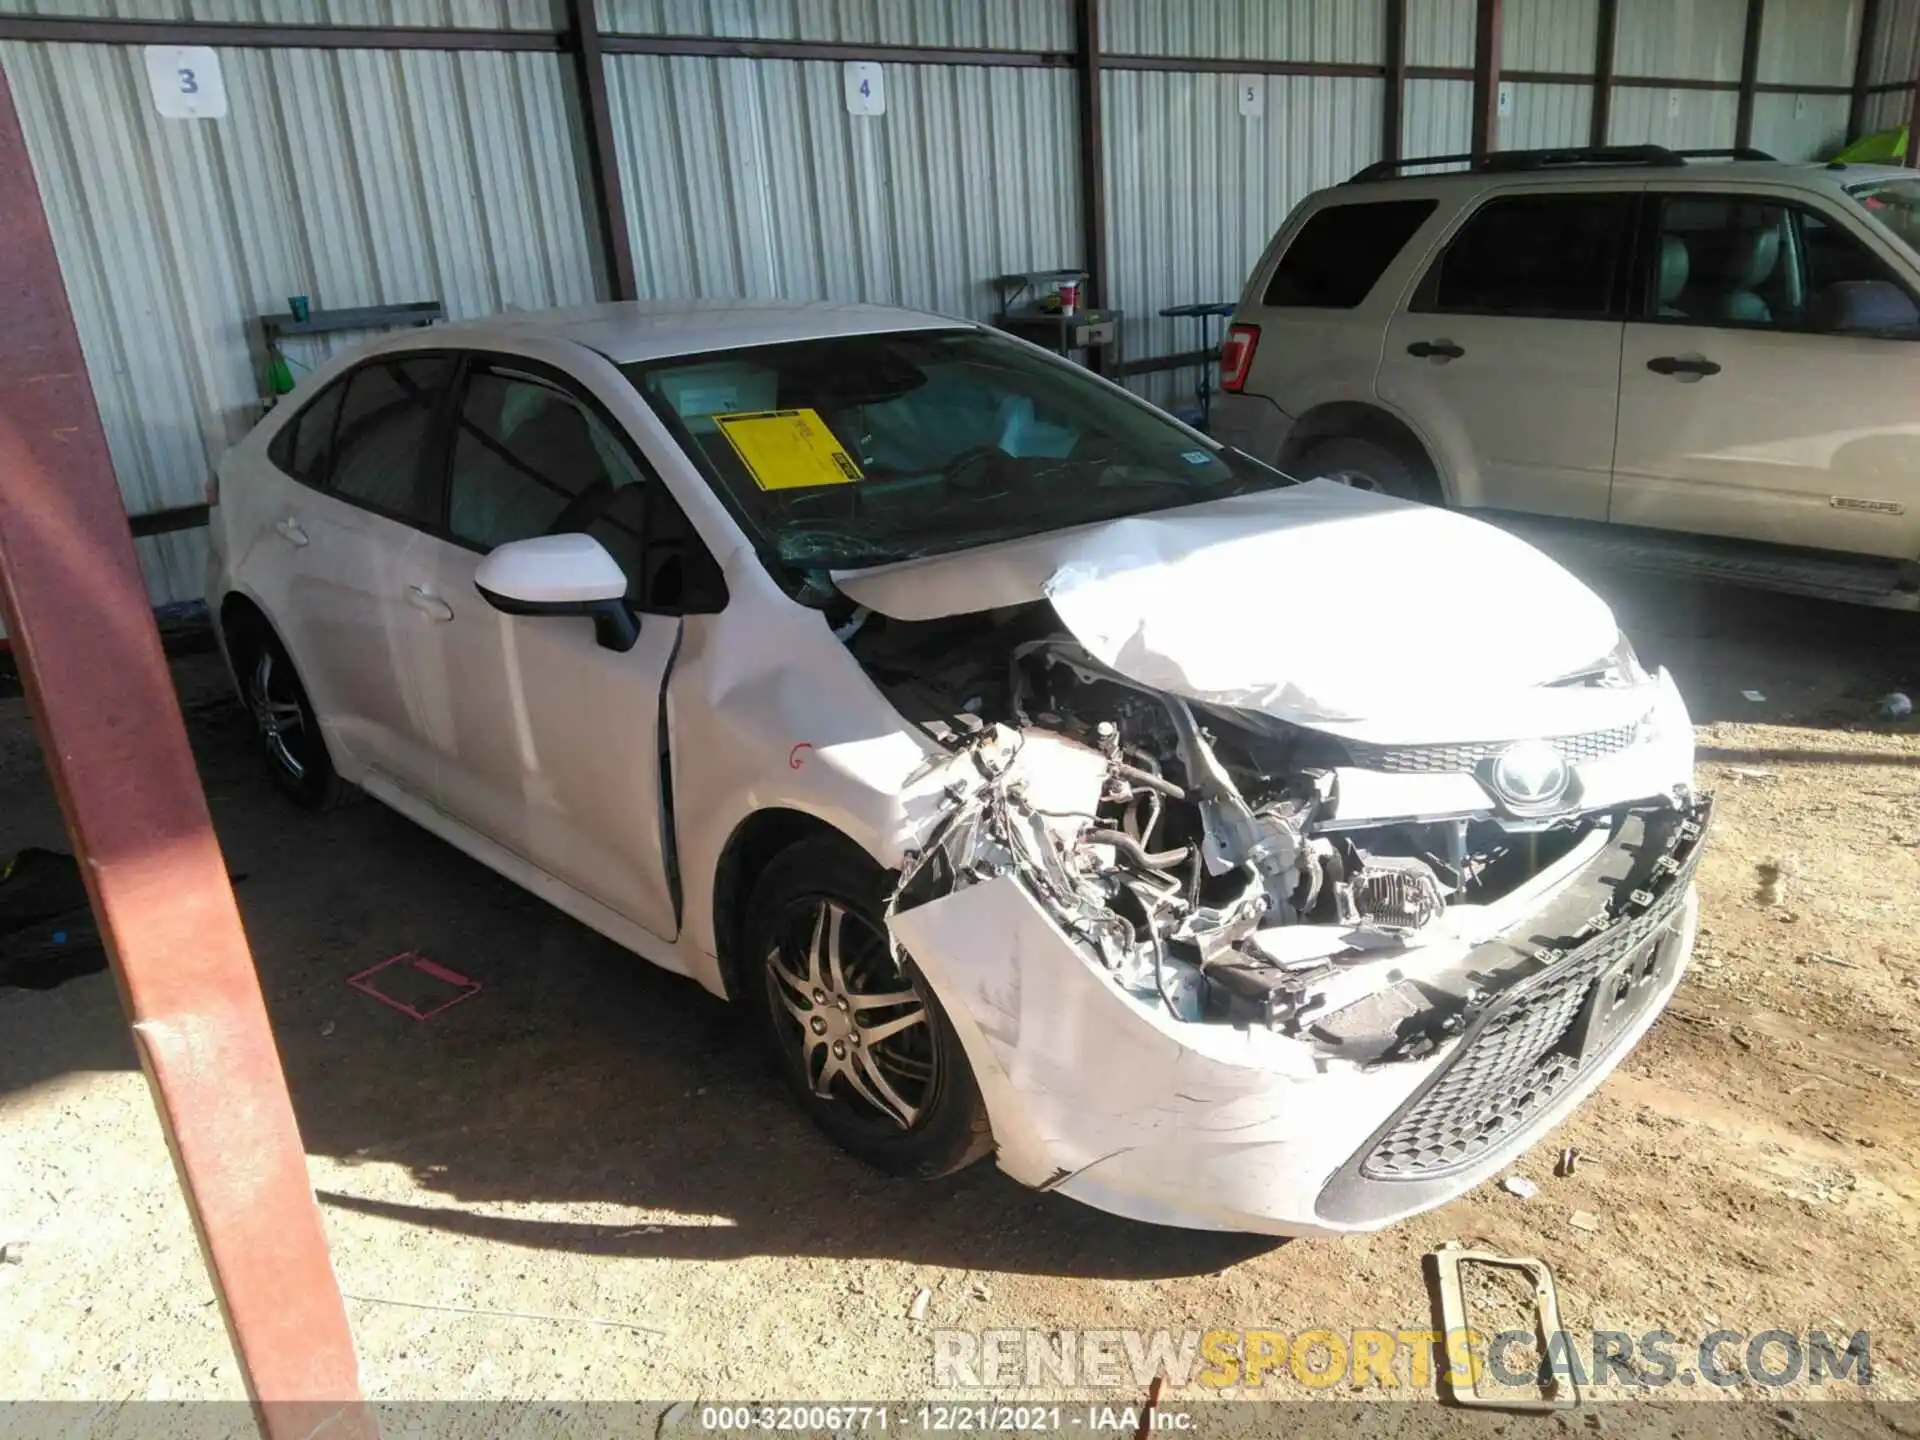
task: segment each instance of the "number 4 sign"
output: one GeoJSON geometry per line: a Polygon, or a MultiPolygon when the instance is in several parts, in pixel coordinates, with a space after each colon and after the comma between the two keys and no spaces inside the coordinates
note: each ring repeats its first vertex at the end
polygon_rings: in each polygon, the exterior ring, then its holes
{"type": "Polygon", "coordinates": [[[875,116],[884,114],[886,109],[883,66],[877,62],[853,61],[844,65],[844,82],[846,106],[851,115],[875,116]]]}
{"type": "Polygon", "coordinates": [[[228,114],[227,98],[217,52],[211,47],[181,46],[145,46],[146,69],[157,113],[165,119],[220,119],[228,114]]]}

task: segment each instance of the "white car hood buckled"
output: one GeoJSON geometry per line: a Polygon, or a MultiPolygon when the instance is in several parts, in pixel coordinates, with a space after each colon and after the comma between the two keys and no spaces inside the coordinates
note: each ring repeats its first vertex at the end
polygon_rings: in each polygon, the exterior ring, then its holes
{"type": "Polygon", "coordinates": [[[1352,721],[1411,712],[1483,710],[1488,701],[1552,682],[1604,657],[1617,644],[1617,623],[1602,599],[1544,554],[1494,526],[1457,514],[1319,480],[1307,484],[1045,534],[973,550],[833,576],[844,594],[875,612],[900,620],[925,620],[1050,599],[1062,622],[1094,658],[1137,683],[1204,702],[1261,711],[1297,723],[1352,721]]]}

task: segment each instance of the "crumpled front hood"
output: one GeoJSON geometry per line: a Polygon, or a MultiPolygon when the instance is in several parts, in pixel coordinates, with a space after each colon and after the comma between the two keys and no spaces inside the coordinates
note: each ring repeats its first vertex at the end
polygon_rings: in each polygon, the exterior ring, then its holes
{"type": "Polygon", "coordinates": [[[853,600],[893,619],[924,620],[1050,599],[1065,626],[1095,659],[1140,684],[1199,701],[1256,710],[1296,723],[1355,721],[1394,715],[1485,712],[1489,701],[1554,681],[1603,658],[1617,643],[1617,624],[1605,603],[1566,570],[1522,540],[1467,516],[1322,481],[1094,525],[877,569],[835,574],[835,582],[853,600]]]}

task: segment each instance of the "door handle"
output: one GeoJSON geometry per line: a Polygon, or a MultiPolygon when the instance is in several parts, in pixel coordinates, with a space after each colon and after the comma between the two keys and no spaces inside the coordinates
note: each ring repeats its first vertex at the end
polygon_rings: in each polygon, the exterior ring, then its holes
{"type": "Polygon", "coordinates": [[[301,526],[296,518],[288,517],[275,523],[273,527],[276,532],[296,548],[303,547],[309,544],[309,537],[301,526]]]}
{"type": "Polygon", "coordinates": [[[1701,357],[1662,356],[1647,361],[1647,369],[1655,373],[1667,376],[1690,376],[1695,378],[1714,375],[1721,372],[1722,367],[1716,363],[1701,357]]]}
{"type": "Polygon", "coordinates": [[[410,605],[437,622],[451,621],[454,617],[454,611],[448,603],[424,587],[410,584],[407,588],[407,600],[410,605]]]}
{"type": "Polygon", "coordinates": [[[1417,341],[1407,346],[1407,353],[1416,358],[1435,359],[1443,362],[1463,357],[1466,352],[1464,348],[1447,339],[1434,341],[1417,341]]]}

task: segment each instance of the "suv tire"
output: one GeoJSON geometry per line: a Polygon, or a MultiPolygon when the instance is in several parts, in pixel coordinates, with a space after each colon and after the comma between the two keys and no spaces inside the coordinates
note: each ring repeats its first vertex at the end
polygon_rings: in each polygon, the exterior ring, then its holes
{"type": "Polygon", "coordinates": [[[1411,463],[1396,451],[1373,440],[1357,437],[1338,437],[1313,444],[1288,470],[1303,480],[1323,477],[1406,500],[1438,505],[1443,503],[1442,493],[1430,465],[1411,463]]]}
{"type": "Polygon", "coordinates": [[[822,1131],[856,1157],[891,1175],[930,1179],[955,1172],[992,1151],[992,1139],[985,1108],[962,1045],[926,981],[910,963],[897,969],[886,938],[887,875],[849,842],[826,836],[793,845],[772,859],[754,886],[744,927],[743,997],[796,1101],[822,1131]],[[907,996],[891,1004],[861,1004],[862,997],[907,996]],[[908,1106],[913,1117],[904,1121],[892,1105],[908,1106]]]}

